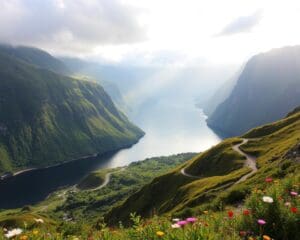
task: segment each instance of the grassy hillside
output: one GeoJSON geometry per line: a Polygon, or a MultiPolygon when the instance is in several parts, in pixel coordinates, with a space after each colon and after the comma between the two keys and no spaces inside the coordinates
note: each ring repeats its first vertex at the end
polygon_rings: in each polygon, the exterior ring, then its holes
{"type": "Polygon", "coordinates": [[[37,66],[41,68],[47,69],[57,73],[65,75],[69,75],[71,72],[68,68],[63,62],[56,58],[52,56],[48,53],[42,50],[37,48],[21,46],[15,47],[8,45],[0,45],[0,52],[9,56],[17,58],[29,64],[37,66]]]}
{"type": "Polygon", "coordinates": [[[249,172],[249,168],[242,166],[243,158],[231,152],[233,144],[237,142],[239,138],[228,139],[209,150],[193,158],[184,166],[182,166],[167,174],[154,179],[151,183],[146,185],[139,191],[131,196],[121,205],[115,208],[106,215],[106,219],[111,225],[119,221],[128,222],[130,214],[134,212],[144,217],[150,217],[156,214],[166,214],[176,216],[186,216],[192,213],[198,213],[204,210],[222,210],[225,205],[232,204],[238,204],[250,193],[250,189],[255,187],[258,188],[263,184],[266,177],[283,178],[288,174],[299,171],[299,161],[297,161],[289,155],[289,151],[299,145],[300,139],[300,112],[295,111],[292,115],[277,122],[254,129],[242,136],[251,140],[241,147],[244,151],[256,156],[258,170],[255,174],[238,184],[233,184],[244,175],[249,172]],[[196,178],[184,176],[181,171],[185,166],[188,173],[198,174],[200,178],[196,178]],[[215,175],[212,173],[215,169],[215,175]]]}
{"type": "Polygon", "coordinates": [[[60,75],[48,70],[30,65],[14,57],[4,54],[0,54],[0,150],[0,173],[28,167],[35,167],[51,165],[83,156],[96,153],[102,153],[134,144],[144,133],[131,123],[115,106],[109,97],[100,85],[86,81],[81,81],[60,75]]]}
{"type": "Polygon", "coordinates": [[[271,51],[254,56],[248,61],[229,97],[217,107],[213,114],[208,118],[208,124],[215,129],[227,134],[227,136],[233,136],[242,134],[250,129],[282,118],[287,114],[289,110],[298,106],[300,102],[300,46],[295,46],[271,50],[271,51]]]}
{"type": "Polygon", "coordinates": [[[120,203],[143,186],[148,183],[154,178],[167,172],[186,161],[195,155],[194,153],[185,153],[181,154],[163,157],[155,157],[147,159],[143,161],[135,162],[124,168],[106,169],[91,173],[87,176],[78,184],[77,189],[71,189],[66,192],[66,201],[64,202],[53,211],[58,217],[66,213],[74,219],[74,220],[95,223],[95,221],[100,219],[100,217],[114,206],[120,203]],[[102,188],[97,188],[103,183],[105,178],[108,173],[111,173],[108,185],[102,188]]]}
{"type": "MultiPolygon", "coordinates": [[[[3,226],[5,221],[6,226],[24,226],[20,219],[27,219],[31,216],[35,216],[39,215],[47,218],[51,218],[54,222],[60,222],[67,218],[72,220],[72,222],[81,222],[92,226],[101,220],[101,216],[115,205],[120,203],[143,186],[151,181],[155,177],[164,174],[173,168],[185,162],[197,153],[183,153],[181,154],[162,157],[155,157],[146,159],[142,161],[131,163],[129,166],[122,168],[102,169],[91,173],[83,179],[77,186],[59,190],[51,194],[48,198],[36,205],[19,209],[0,211],[0,226],[3,226]],[[111,174],[109,182],[105,187],[99,188],[109,172],[111,174]]],[[[32,220],[25,220],[29,223],[32,220]]]]}
{"type": "Polygon", "coordinates": [[[300,235],[300,216],[299,212],[300,204],[299,192],[300,188],[299,183],[300,177],[299,173],[287,175],[284,179],[276,178],[270,178],[264,179],[259,188],[248,189],[251,193],[247,197],[243,206],[239,205],[238,207],[228,206],[224,210],[216,212],[206,209],[196,215],[190,215],[187,217],[176,219],[172,219],[167,216],[160,217],[155,216],[151,219],[144,219],[133,213],[128,220],[133,225],[127,229],[121,224],[116,228],[107,227],[101,220],[94,224],[90,224],[86,220],[80,221],[75,221],[68,218],[62,221],[55,221],[46,214],[34,212],[28,207],[21,210],[11,210],[8,212],[0,214],[0,240],[8,239],[3,235],[11,233],[13,228],[18,228],[19,231],[14,239],[22,240],[29,239],[35,240],[42,239],[64,240],[85,239],[124,240],[135,240],[148,239],[157,240],[161,239],[170,240],[205,240],[209,239],[214,240],[267,240],[276,239],[289,240],[293,239],[298,240],[300,235]]]}

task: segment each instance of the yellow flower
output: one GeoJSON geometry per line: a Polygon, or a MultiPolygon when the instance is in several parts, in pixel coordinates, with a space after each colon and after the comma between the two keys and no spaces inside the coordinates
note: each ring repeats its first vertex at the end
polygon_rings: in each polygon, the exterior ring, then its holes
{"type": "Polygon", "coordinates": [[[253,237],[249,237],[248,240],[254,240],[254,238],[253,237]]]}
{"type": "Polygon", "coordinates": [[[268,235],[263,235],[263,240],[272,240],[271,237],[267,236],[268,235]]]}
{"type": "Polygon", "coordinates": [[[163,237],[164,236],[164,232],[160,231],[157,231],[156,234],[158,237],[163,237]]]}
{"type": "Polygon", "coordinates": [[[20,240],[28,240],[28,236],[26,235],[22,235],[20,238],[20,240]]]}
{"type": "Polygon", "coordinates": [[[38,235],[39,231],[37,230],[33,230],[33,234],[36,235],[38,235]]]}
{"type": "Polygon", "coordinates": [[[203,211],[204,214],[208,214],[208,211],[203,211]]]}

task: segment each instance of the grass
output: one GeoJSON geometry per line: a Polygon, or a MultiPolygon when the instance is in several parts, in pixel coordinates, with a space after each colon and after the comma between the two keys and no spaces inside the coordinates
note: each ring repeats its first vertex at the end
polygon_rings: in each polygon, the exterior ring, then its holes
{"type": "Polygon", "coordinates": [[[1,98],[6,100],[0,102],[0,120],[1,124],[0,145],[0,174],[6,171],[15,171],[30,167],[42,167],[60,163],[87,155],[106,152],[129,146],[137,142],[144,133],[129,121],[126,116],[117,109],[111,99],[99,84],[87,81],[82,81],[54,73],[50,71],[27,64],[19,59],[0,53],[0,78],[4,80],[0,82],[1,98]]]}
{"type": "Polygon", "coordinates": [[[78,189],[83,190],[94,189],[98,187],[105,182],[105,177],[108,173],[117,171],[120,169],[104,169],[102,170],[93,172],[89,174],[85,177],[81,181],[77,186],[78,189]]]}
{"type": "Polygon", "coordinates": [[[34,240],[44,239],[67,240],[83,239],[124,240],[139,240],[146,239],[157,240],[161,239],[170,240],[231,240],[254,239],[259,240],[282,239],[282,240],[299,239],[300,233],[299,225],[300,223],[300,200],[299,196],[294,196],[292,192],[298,194],[300,189],[300,173],[286,176],[285,180],[275,179],[267,182],[263,179],[261,183],[261,188],[256,188],[250,189],[250,193],[243,206],[236,207],[228,206],[222,211],[215,212],[206,210],[198,213],[198,215],[189,215],[189,223],[176,220],[172,220],[172,216],[154,217],[150,219],[143,219],[135,213],[131,214],[128,220],[132,227],[126,228],[120,223],[118,227],[110,228],[100,221],[93,225],[89,225],[85,222],[53,222],[40,216],[24,214],[14,221],[14,225],[7,226],[2,223],[0,230],[0,239],[6,239],[4,236],[5,231],[10,230],[14,227],[18,227],[22,229],[22,233],[15,237],[16,240],[25,240],[29,239],[34,240]],[[28,224],[31,220],[36,218],[42,218],[45,223],[36,223],[28,224]],[[264,202],[263,197],[271,198],[273,202],[264,202]],[[264,220],[265,224],[261,226],[258,222],[259,219],[264,220]],[[177,224],[183,224],[180,228],[177,224]]]}
{"type": "Polygon", "coordinates": [[[225,175],[233,171],[243,167],[244,161],[245,158],[232,149],[232,146],[241,142],[241,140],[237,138],[230,139],[226,139],[216,146],[193,158],[190,162],[186,168],[186,172],[195,175],[205,177],[223,175],[225,175]]]}
{"type": "MultiPolygon", "coordinates": [[[[82,179],[78,187],[74,186],[66,189],[62,189],[53,193],[45,200],[34,206],[28,206],[28,213],[46,216],[59,222],[66,218],[72,219],[77,222],[83,221],[92,225],[100,219],[102,219],[103,214],[110,210],[114,206],[119,204],[132,194],[139,190],[142,186],[150,182],[152,179],[169,171],[175,167],[182,164],[197,154],[195,153],[186,153],[162,157],[157,157],[146,159],[142,161],[132,163],[125,168],[102,169],[98,171],[94,172],[82,179]],[[107,173],[111,173],[109,184],[105,187],[97,190],[97,187],[102,184],[104,178],[107,173]]],[[[0,211],[0,217],[4,219],[8,216],[17,216],[24,213],[22,209],[0,211]]]]}
{"type": "Polygon", "coordinates": [[[257,128],[249,132],[243,136],[248,138],[252,137],[249,142],[241,147],[242,150],[251,154],[257,156],[258,171],[253,175],[244,181],[236,185],[227,183],[233,183],[250,170],[241,166],[242,159],[240,156],[232,154],[231,149],[232,144],[240,142],[238,138],[227,139],[215,147],[205,152],[194,157],[186,164],[181,166],[169,173],[154,179],[152,182],[146,185],[139,191],[131,196],[122,204],[112,209],[105,217],[108,223],[113,225],[117,224],[120,220],[128,223],[130,213],[135,212],[143,217],[151,217],[155,214],[162,215],[171,215],[175,213],[179,216],[185,216],[192,213],[198,213],[204,209],[217,210],[223,210],[224,206],[239,204],[250,194],[250,189],[256,187],[260,187],[262,180],[269,176],[279,178],[283,178],[291,172],[297,172],[299,169],[298,163],[290,158],[286,157],[287,152],[300,142],[300,112],[297,112],[284,119],[266,126],[257,128]],[[184,177],[179,171],[187,165],[187,172],[202,175],[201,179],[184,177]],[[215,169],[215,176],[212,175],[215,169]]]}

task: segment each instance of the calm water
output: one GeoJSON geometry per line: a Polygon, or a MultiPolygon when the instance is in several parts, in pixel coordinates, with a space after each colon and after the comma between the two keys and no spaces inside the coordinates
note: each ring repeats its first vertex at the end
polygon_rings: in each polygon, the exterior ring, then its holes
{"type": "Polygon", "coordinates": [[[193,103],[179,103],[174,104],[167,99],[162,99],[147,105],[143,105],[140,110],[134,113],[133,121],[147,133],[137,144],[130,148],[107,154],[99,157],[84,159],[49,168],[29,171],[7,179],[0,182],[0,208],[13,208],[36,203],[46,198],[52,192],[62,187],[74,185],[90,172],[99,168],[124,166],[134,161],[142,160],[149,157],[174,154],[184,152],[197,152],[202,151],[218,143],[220,139],[212,130],[208,128],[205,121],[206,117],[201,110],[194,107],[193,103]]]}

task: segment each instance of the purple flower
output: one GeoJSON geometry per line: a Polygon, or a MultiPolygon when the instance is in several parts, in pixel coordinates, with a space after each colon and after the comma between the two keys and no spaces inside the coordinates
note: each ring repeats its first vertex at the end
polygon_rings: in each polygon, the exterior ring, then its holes
{"type": "Polygon", "coordinates": [[[176,223],[180,226],[183,226],[187,224],[188,224],[188,222],[184,220],[180,221],[179,221],[176,223]]]}
{"type": "Polygon", "coordinates": [[[258,221],[257,221],[259,225],[265,225],[266,223],[266,221],[262,219],[258,219],[258,221]]]}
{"type": "Polygon", "coordinates": [[[193,217],[190,217],[185,220],[189,223],[193,223],[197,221],[197,218],[193,217]]]}
{"type": "Polygon", "coordinates": [[[299,194],[297,193],[298,192],[292,191],[289,193],[293,196],[297,196],[299,194]]]}

